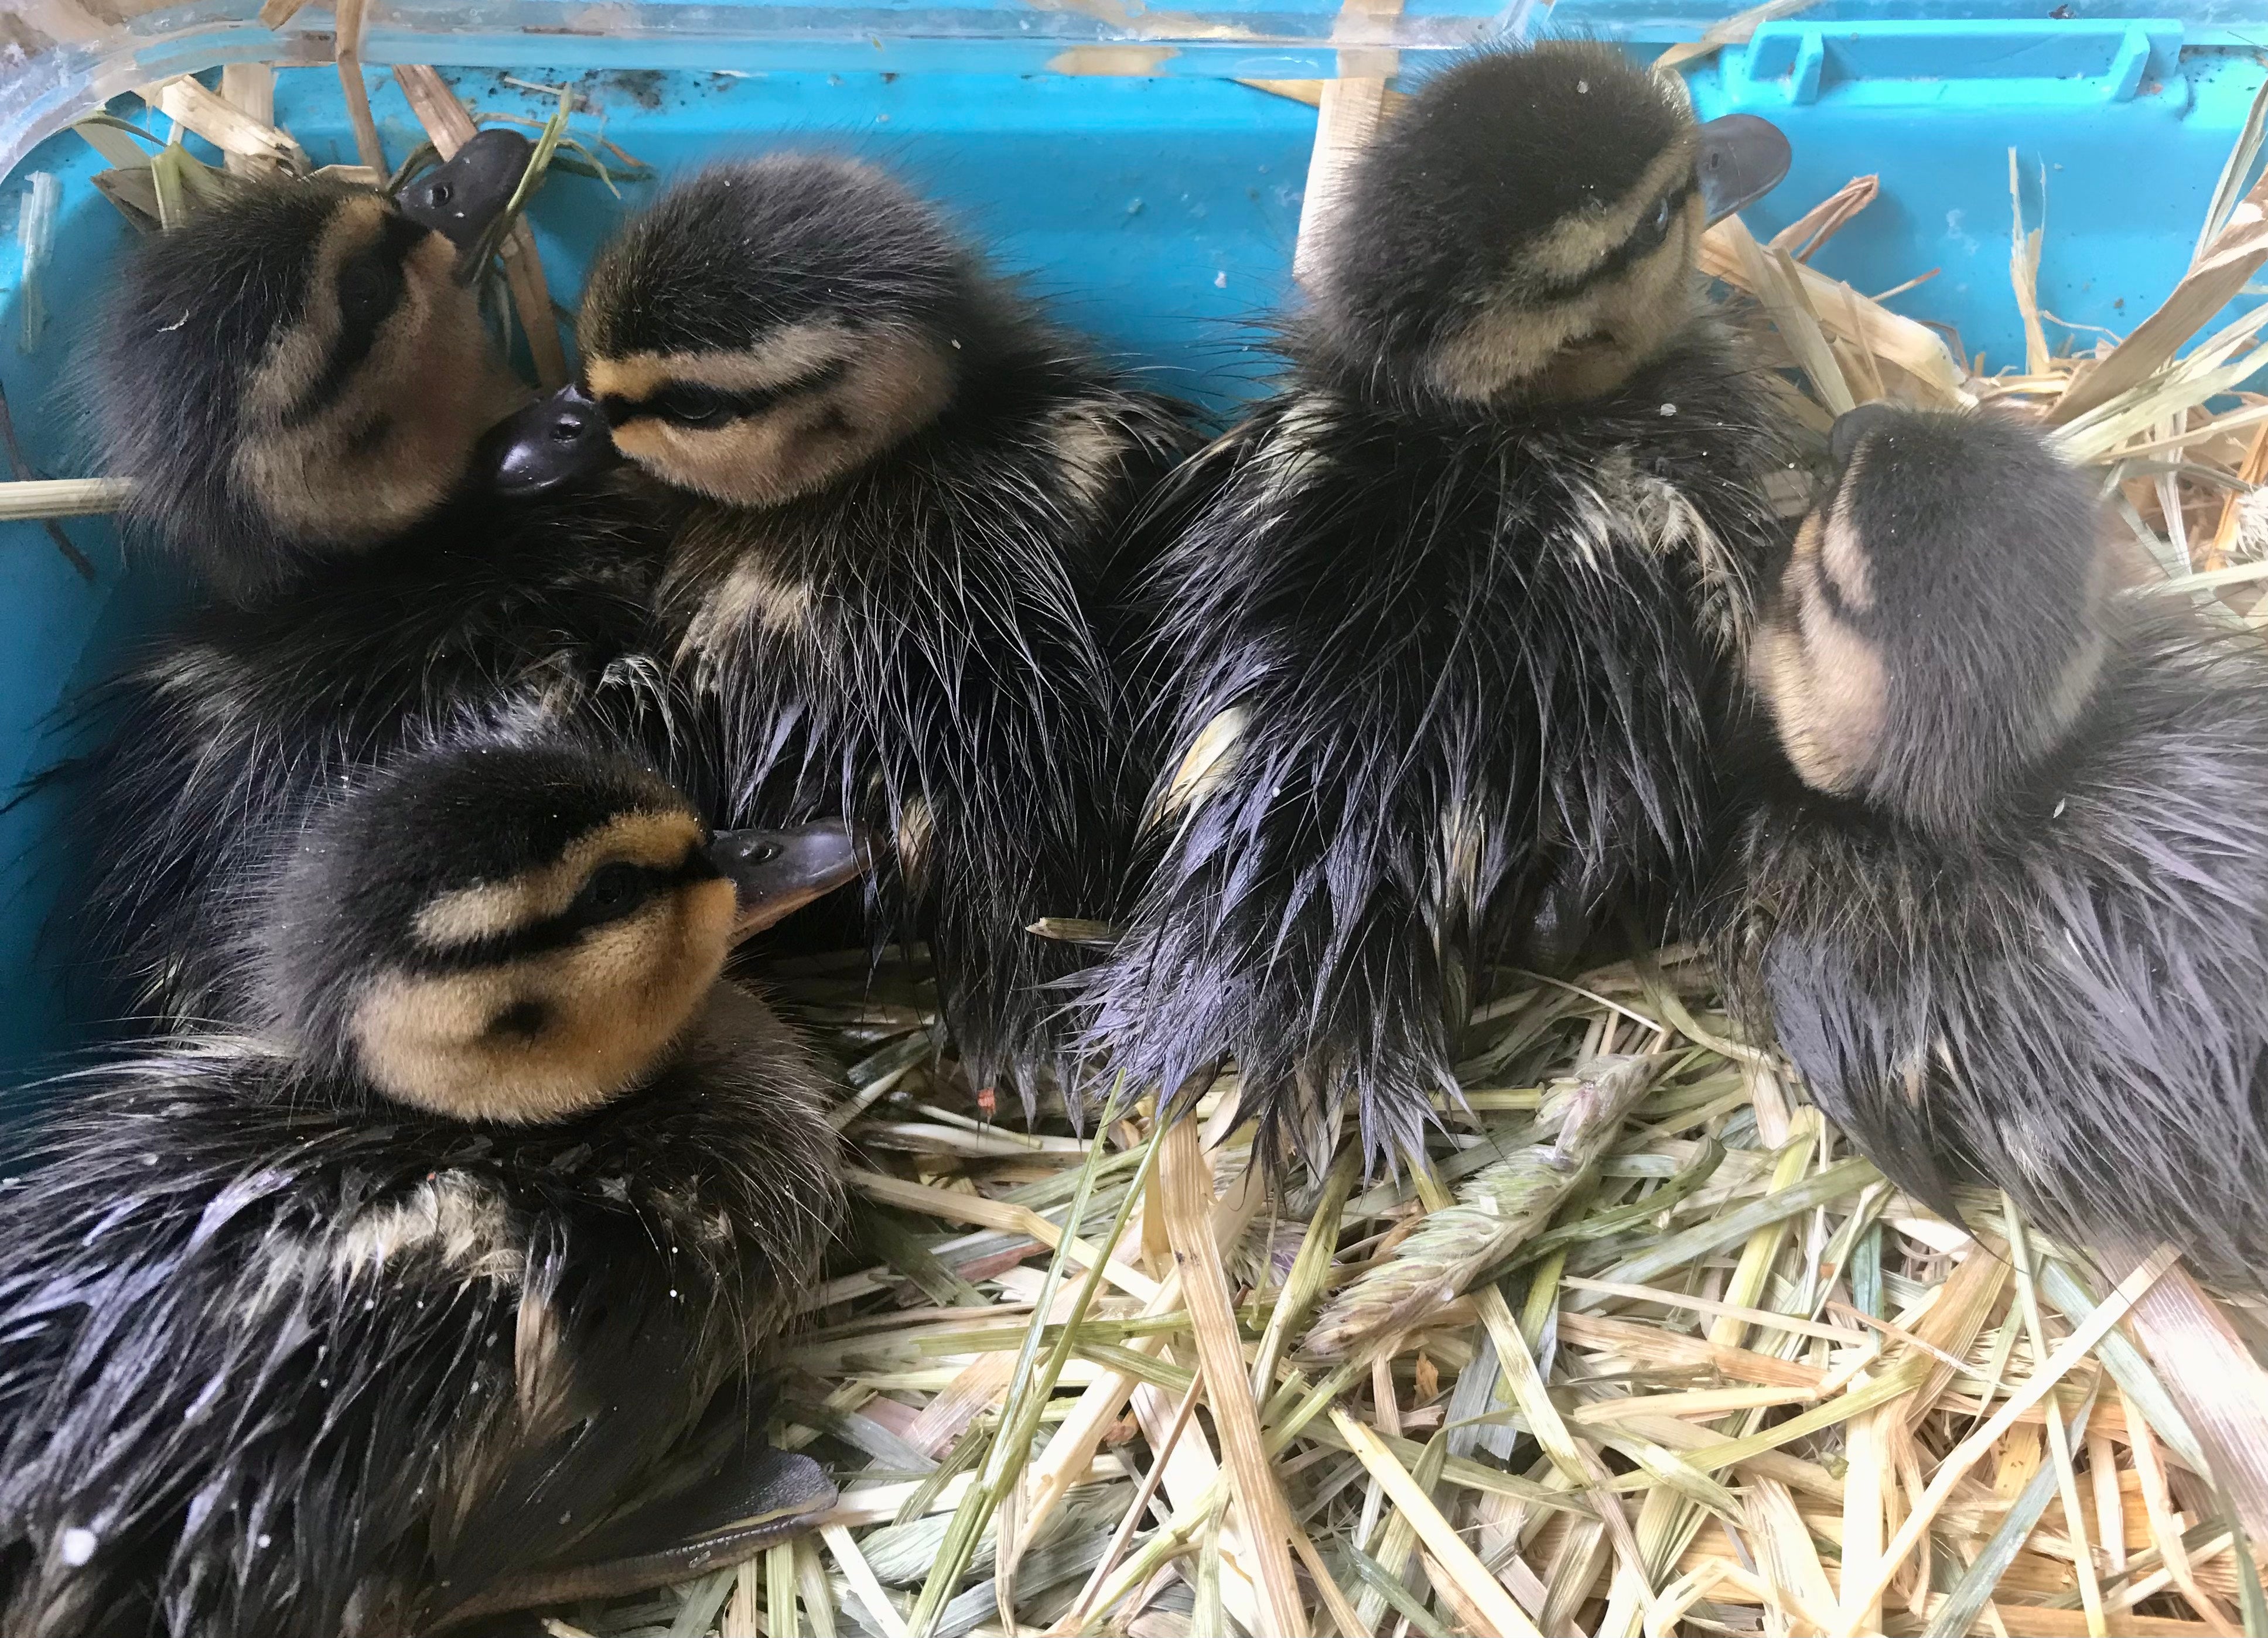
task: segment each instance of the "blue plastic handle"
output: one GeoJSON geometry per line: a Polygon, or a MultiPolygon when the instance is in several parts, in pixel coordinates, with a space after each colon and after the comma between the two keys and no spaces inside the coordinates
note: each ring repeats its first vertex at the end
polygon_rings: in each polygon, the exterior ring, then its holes
{"type": "Polygon", "coordinates": [[[1725,53],[1724,80],[1736,103],[1812,104],[1827,98],[1853,105],[2001,108],[2126,102],[2146,89],[2178,79],[2183,24],[2172,19],[2079,18],[1968,21],[1815,22],[1784,20],[1762,24],[1747,47],[1725,53]]]}

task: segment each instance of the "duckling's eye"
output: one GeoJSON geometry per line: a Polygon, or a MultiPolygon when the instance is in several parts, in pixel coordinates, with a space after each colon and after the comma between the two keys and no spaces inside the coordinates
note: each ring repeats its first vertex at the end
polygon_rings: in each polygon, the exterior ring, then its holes
{"type": "Polygon", "coordinates": [[[1666,195],[1641,222],[1632,237],[1632,244],[1644,247],[1651,247],[1666,239],[1675,213],[1675,202],[1666,195]]]}
{"type": "Polygon", "coordinates": [[[372,324],[389,309],[399,293],[400,272],[398,266],[374,258],[362,258],[348,264],[339,275],[337,297],[342,317],[348,327],[364,327],[372,324]]]}
{"type": "Polygon", "coordinates": [[[568,913],[572,919],[585,923],[595,923],[620,918],[639,905],[647,895],[650,884],[649,873],[635,864],[618,861],[602,866],[587,880],[568,913]]]}
{"type": "Polygon", "coordinates": [[[654,408],[662,417],[681,425],[700,426],[714,422],[725,414],[728,406],[725,395],[712,388],[693,386],[669,388],[655,400],[654,408]]]}

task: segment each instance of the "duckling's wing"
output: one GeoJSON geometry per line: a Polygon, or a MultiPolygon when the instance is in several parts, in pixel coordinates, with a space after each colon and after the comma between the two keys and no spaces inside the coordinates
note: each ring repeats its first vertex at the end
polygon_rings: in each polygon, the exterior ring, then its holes
{"type": "Polygon", "coordinates": [[[690,1290],[671,1289],[636,1246],[584,1244],[571,1256],[564,1236],[531,1255],[521,1318],[521,1393],[526,1443],[502,1453],[494,1477],[433,1545],[438,1607],[451,1621],[524,1606],[613,1575],[621,1591],[682,1578],[709,1553],[753,1551],[779,1518],[827,1504],[833,1493],[814,1465],[770,1450],[763,1436],[769,1388],[742,1375],[743,1351],[690,1290]]]}
{"type": "MultiPolygon", "coordinates": [[[[1895,1084],[1877,1067],[1898,1058],[1890,1009],[1872,982],[1833,944],[1784,935],[1764,956],[1762,988],[1782,1046],[1825,1111],[1898,1187],[1951,1223],[1967,1228],[1955,1190],[1956,1175],[1977,1176],[1977,1165],[1957,1152],[1957,1142],[1932,1119],[1939,1101],[1895,1084]]],[[[1925,1063],[1915,1073],[1933,1076],[1935,1071],[1925,1063]]]]}
{"type": "Polygon", "coordinates": [[[773,1449],[757,1430],[705,1480],[673,1496],[620,1516],[585,1541],[573,1557],[504,1576],[446,1612],[431,1630],[443,1633],[490,1614],[592,1598],[618,1597],[682,1581],[726,1564],[742,1561],[767,1546],[809,1528],[814,1517],[835,1505],[836,1487],[811,1458],[773,1449]]]}

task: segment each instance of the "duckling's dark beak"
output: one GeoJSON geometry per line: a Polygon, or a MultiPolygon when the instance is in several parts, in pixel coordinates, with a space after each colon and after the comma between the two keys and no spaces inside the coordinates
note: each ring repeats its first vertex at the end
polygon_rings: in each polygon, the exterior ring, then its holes
{"type": "Polygon", "coordinates": [[[708,848],[708,857],[735,885],[740,911],[735,936],[744,939],[857,876],[867,864],[867,849],[864,834],[858,827],[840,822],[826,822],[784,830],[745,829],[717,833],[708,848]]]}
{"type": "Polygon", "coordinates": [[[516,132],[493,128],[475,134],[449,161],[408,181],[394,195],[396,207],[409,219],[442,234],[459,248],[456,275],[461,283],[475,276],[487,248],[490,231],[512,200],[534,154],[534,144],[516,132]]]}
{"type": "Polygon", "coordinates": [[[1838,473],[1847,466],[1859,444],[1870,434],[1896,419],[1896,412],[1889,404],[1878,401],[1860,405],[1837,416],[1831,428],[1830,437],[1830,458],[1838,473]]]}
{"type": "Polygon", "coordinates": [[[1786,136],[1770,121],[1752,114],[1732,114],[1708,121],[1698,127],[1697,183],[1704,200],[1707,223],[1714,224],[1766,195],[1784,179],[1791,164],[1791,147],[1786,136]]]}
{"type": "Polygon", "coordinates": [[[540,495],[613,466],[620,459],[601,407],[571,384],[497,423],[483,437],[475,459],[474,481],[491,494],[515,499],[540,495]]]}

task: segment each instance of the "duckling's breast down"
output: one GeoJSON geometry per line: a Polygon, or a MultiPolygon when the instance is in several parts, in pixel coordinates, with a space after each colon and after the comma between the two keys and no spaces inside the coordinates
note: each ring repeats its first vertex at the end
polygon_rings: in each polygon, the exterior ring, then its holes
{"type": "Polygon", "coordinates": [[[1469,965],[1496,956],[1550,964],[1578,954],[1590,927],[1624,904],[1657,917],[1683,902],[1704,876],[1719,797],[1709,752],[1760,570],[1778,530],[1760,488],[1778,447],[1764,400],[1707,331],[1697,327],[1613,397],[1545,408],[1454,410],[1380,400],[1364,386],[1314,370],[1185,473],[1146,601],[1154,621],[1142,671],[1158,783],[1150,805],[1148,883],[1128,935],[1089,990],[1093,1042],[1136,1083],[1167,1085],[1230,1054],[1280,1141],[1357,1108],[1373,1154],[1418,1143],[1430,1094],[1449,1085],[1469,965]]]}
{"type": "Polygon", "coordinates": [[[649,1087],[587,1117],[545,1128],[470,1128],[379,1105],[242,1039],[221,1037],[148,1052],[70,1078],[68,1105],[0,1200],[0,1623],[8,1632],[228,1634],[233,1638],[409,1638],[619,1535],[625,1519],[704,1476],[747,1430],[750,1363],[814,1274],[841,1200],[821,1082],[806,1053],[750,998],[721,986],[683,1054],[649,1087]]]}

